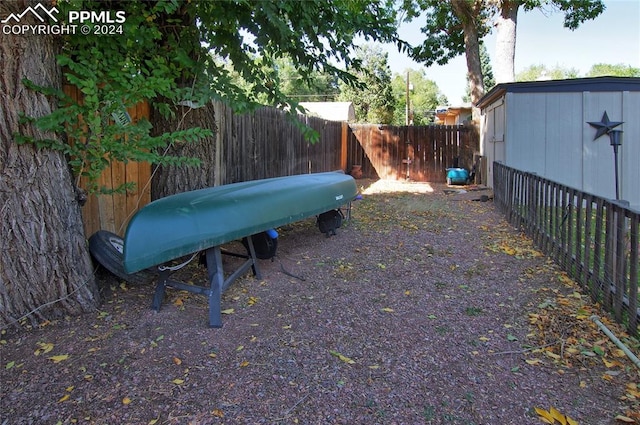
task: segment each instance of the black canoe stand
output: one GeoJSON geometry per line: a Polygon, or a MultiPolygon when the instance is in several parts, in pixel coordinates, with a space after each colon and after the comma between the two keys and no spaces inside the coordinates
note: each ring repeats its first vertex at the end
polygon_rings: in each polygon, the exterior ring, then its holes
{"type": "Polygon", "coordinates": [[[154,310],[159,312],[164,296],[165,288],[169,287],[207,296],[209,306],[209,326],[213,328],[222,328],[222,318],[221,299],[224,292],[232,282],[252,268],[253,274],[257,279],[261,280],[261,276],[251,236],[244,239],[249,252],[247,255],[240,254],[224,251],[218,245],[205,250],[209,287],[188,284],[170,279],[170,275],[174,272],[175,268],[158,267],[159,275],[152,304],[154,310]],[[247,259],[225,280],[222,260],[222,255],[228,255],[247,259]]]}

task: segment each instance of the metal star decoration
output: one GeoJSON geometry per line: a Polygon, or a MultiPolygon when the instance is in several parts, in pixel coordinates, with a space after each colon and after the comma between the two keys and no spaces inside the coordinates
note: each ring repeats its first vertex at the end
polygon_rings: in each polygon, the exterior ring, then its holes
{"type": "Polygon", "coordinates": [[[597,129],[596,136],[595,134],[594,141],[600,137],[605,134],[609,134],[613,128],[614,128],[624,123],[622,122],[614,122],[610,121],[606,111],[605,111],[601,120],[601,122],[588,122],[591,126],[597,129]]]}

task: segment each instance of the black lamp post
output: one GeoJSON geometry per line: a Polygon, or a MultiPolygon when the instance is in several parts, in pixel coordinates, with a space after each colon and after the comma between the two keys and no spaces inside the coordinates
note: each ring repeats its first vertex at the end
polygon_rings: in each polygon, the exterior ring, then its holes
{"type": "Polygon", "coordinates": [[[622,122],[616,122],[610,121],[606,111],[605,111],[600,122],[587,122],[593,127],[597,129],[594,141],[606,133],[609,137],[611,146],[613,146],[614,152],[615,189],[616,195],[616,200],[620,200],[619,195],[618,161],[618,148],[622,143],[622,130],[614,130],[614,128],[624,123],[622,122]]]}
{"type": "Polygon", "coordinates": [[[611,130],[608,134],[610,139],[610,143],[613,148],[614,152],[615,191],[616,195],[616,200],[620,200],[619,193],[618,165],[618,148],[622,143],[622,136],[623,130],[611,130]]]}

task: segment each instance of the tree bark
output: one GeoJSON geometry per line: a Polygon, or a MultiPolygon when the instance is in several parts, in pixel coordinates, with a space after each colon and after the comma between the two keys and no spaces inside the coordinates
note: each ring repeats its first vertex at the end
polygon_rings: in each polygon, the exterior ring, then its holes
{"type": "MultiPolygon", "coordinates": [[[[152,196],[153,200],[181,192],[214,186],[216,169],[215,162],[215,137],[210,137],[193,143],[176,143],[168,148],[166,154],[174,156],[181,156],[199,159],[200,165],[196,166],[174,165],[167,165],[159,166],[154,169],[152,183],[152,196]]],[[[174,117],[166,118],[152,108],[150,120],[153,125],[153,132],[157,135],[182,129],[200,127],[216,131],[214,104],[209,102],[205,105],[195,110],[185,106],[176,108],[174,117]]]]}
{"type": "MultiPolygon", "coordinates": [[[[196,158],[201,162],[199,166],[171,165],[164,165],[156,167],[153,172],[151,195],[153,200],[181,192],[208,187],[215,185],[215,136],[191,143],[175,143],[166,150],[166,155],[196,158]]],[[[198,127],[216,131],[214,106],[212,102],[208,102],[200,108],[191,108],[187,106],[176,106],[173,110],[173,116],[165,117],[157,111],[152,103],[150,120],[153,126],[153,134],[155,135],[198,127]]],[[[196,46],[200,44],[199,33],[194,19],[184,5],[171,14],[159,16],[157,21],[165,23],[160,27],[163,32],[162,44],[167,46],[166,50],[171,52],[175,29],[175,23],[179,22],[180,33],[176,36],[183,41],[188,39],[196,46]]],[[[196,84],[201,84],[203,77],[198,68],[184,70],[180,78],[179,85],[191,88],[196,84]]],[[[190,53],[194,56],[207,53],[195,49],[190,53]]],[[[199,61],[193,57],[195,64],[199,61]]]]}
{"type": "MultiPolygon", "coordinates": [[[[479,48],[479,34],[476,19],[477,13],[473,3],[466,0],[450,0],[454,12],[461,22],[463,26],[465,49],[465,54],[468,72],[468,77],[472,104],[476,104],[484,94],[484,87],[479,48]]],[[[472,110],[473,120],[475,123],[479,123],[479,112],[475,106],[472,110]]]]}
{"type": "Polygon", "coordinates": [[[512,1],[508,0],[502,0],[500,7],[500,12],[496,19],[496,43],[495,66],[495,76],[497,84],[515,81],[515,69],[514,65],[516,45],[517,20],[518,10],[521,3],[519,0],[512,1]]]}
{"type": "MultiPolygon", "coordinates": [[[[65,315],[89,311],[95,308],[99,298],[82,224],[81,213],[68,165],[62,153],[38,148],[31,144],[19,145],[15,143],[14,134],[19,133],[40,139],[58,137],[44,132],[29,124],[19,123],[19,114],[37,117],[49,114],[54,107],[45,96],[24,87],[22,80],[27,78],[42,86],[60,87],[60,75],[55,58],[55,40],[49,35],[9,35],[3,33],[0,39],[0,61],[4,69],[0,76],[0,208],[2,212],[0,252],[0,328],[6,328],[28,319],[32,325],[65,315]]],[[[23,0],[0,3],[0,16],[5,17],[12,13],[21,13],[30,5],[35,6],[37,2],[23,0]]],[[[28,13],[20,23],[27,23],[28,13]]]]}

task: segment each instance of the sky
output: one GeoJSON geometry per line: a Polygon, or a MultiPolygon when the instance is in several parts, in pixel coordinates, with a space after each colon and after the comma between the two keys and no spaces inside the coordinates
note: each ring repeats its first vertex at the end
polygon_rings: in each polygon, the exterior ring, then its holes
{"type": "MultiPolygon", "coordinates": [[[[517,29],[515,67],[515,74],[533,65],[544,65],[551,70],[557,66],[568,69],[574,68],[578,70],[580,76],[584,76],[594,64],[600,63],[629,65],[640,69],[640,0],[605,0],[606,10],[594,20],[583,23],[575,32],[563,27],[563,13],[557,12],[534,10],[529,12],[519,11],[517,29]]],[[[427,78],[434,81],[453,106],[461,104],[466,90],[466,61],[464,55],[457,57],[444,66],[436,65],[426,68],[398,52],[394,46],[386,45],[383,49],[389,53],[389,63],[393,73],[404,73],[406,69],[425,69],[427,78]]],[[[424,37],[420,31],[421,23],[415,21],[401,25],[399,32],[400,37],[412,44],[418,44],[424,37]]],[[[495,34],[490,34],[484,39],[489,55],[493,58],[495,47],[495,34]]]]}

